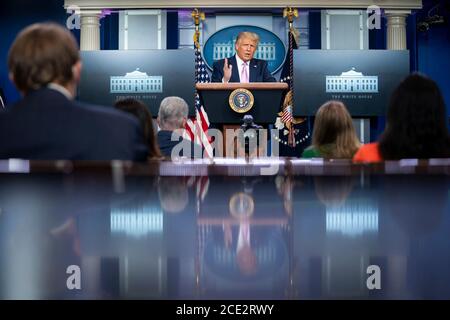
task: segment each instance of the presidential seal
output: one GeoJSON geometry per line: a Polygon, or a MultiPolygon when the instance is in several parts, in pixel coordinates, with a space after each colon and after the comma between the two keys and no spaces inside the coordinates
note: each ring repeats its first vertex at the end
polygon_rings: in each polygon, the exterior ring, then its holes
{"type": "Polygon", "coordinates": [[[254,212],[254,201],[251,196],[247,194],[242,192],[237,193],[233,194],[229,201],[229,209],[232,216],[238,219],[248,219],[254,212]]]}
{"type": "Polygon", "coordinates": [[[238,88],[231,93],[229,97],[229,104],[232,110],[233,110],[238,113],[245,113],[249,111],[253,107],[254,101],[254,96],[249,90],[241,88],[238,88]]]}

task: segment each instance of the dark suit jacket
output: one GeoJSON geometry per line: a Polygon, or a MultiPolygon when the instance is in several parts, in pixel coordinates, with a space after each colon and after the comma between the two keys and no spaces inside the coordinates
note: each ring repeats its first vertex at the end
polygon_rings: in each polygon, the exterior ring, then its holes
{"type": "Polygon", "coordinates": [[[143,136],[137,120],[129,115],[109,107],[98,107],[85,105],[68,99],[60,92],[47,88],[42,88],[29,94],[20,101],[0,114],[0,159],[13,158],[49,160],[61,159],[78,160],[144,160],[147,156],[147,149],[143,141],[143,136]]]}
{"type": "Polygon", "coordinates": [[[190,150],[190,155],[185,154],[182,152],[176,156],[183,156],[192,158],[204,155],[203,154],[202,147],[195,143],[191,141],[184,139],[180,136],[178,140],[172,141],[171,139],[172,135],[172,131],[160,130],[157,135],[157,139],[161,153],[167,157],[171,157],[172,149],[177,145],[181,143],[180,149],[182,146],[183,150],[190,150]]]}
{"type": "MultiPolygon", "coordinates": [[[[268,69],[267,61],[263,60],[257,59],[251,59],[249,67],[249,82],[276,82],[276,80],[271,74],[268,69]]],[[[223,75],[224,59],[217,61],[213,64],[212,82],[222,82],[223,75]]],[[[240,82],[239,70],[237,65],[236,56],[234,56],[228,59],[228,63],[232,65],[232,75],[229,82],[240,82]]]]}

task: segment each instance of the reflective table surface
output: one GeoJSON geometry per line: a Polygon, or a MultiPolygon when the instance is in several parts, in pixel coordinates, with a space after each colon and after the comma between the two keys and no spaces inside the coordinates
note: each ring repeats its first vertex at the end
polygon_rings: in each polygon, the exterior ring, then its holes
{"type": "Polygon", "coordinates": [[[238,162],[210,163],[158,163],[138,164],[126,163],[16,162],[0,161],[0,299],[270,299],[274,300],[309,299],[450,299],[450,164],[445,162],[417,162],[387,163],[369,166],[337,162],[331,163],[282,160],[277,174],[261,175],[258,165],[238,162]]]}

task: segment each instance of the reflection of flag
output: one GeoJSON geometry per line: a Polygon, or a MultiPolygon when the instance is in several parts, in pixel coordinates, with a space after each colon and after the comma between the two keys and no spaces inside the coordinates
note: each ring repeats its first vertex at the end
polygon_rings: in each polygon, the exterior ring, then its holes
{"type": "Polygon", "coordinates": [[[187,182],[188,187],[193,188],[195,188],[196,197],[197,201],[202,202],[205,198],[209,190],[209,187],[210,181],[208,176],[190,176],[187,182]]]}
{"type": "Polygon", "coordinates": [[[198,177],[196,185],[196,193],[197,199],[198,199],[202,202],[205,198],[208,192],[209,188],[209,180],[208,176],[202,176],[198,177]]]}
{"type": "MultiPolygon", "coordinates": [[[[195,118],[189,119],[186,124],[186,129],[191,140],[194,141],[200,145],[202,145],[205,150],[205,156],[212,157],[212,147],[210,143],[209,139],[207,135],[207,131],[209,127],[209,122],[208,117],[200,100],[197,90],[195,90],[195,118]]],[[[210,82],[210,78],[208,73],[206,69],[206,65],[202,57],[198,43],[195,43],[195,83],[205,83],[210,82]]]]}

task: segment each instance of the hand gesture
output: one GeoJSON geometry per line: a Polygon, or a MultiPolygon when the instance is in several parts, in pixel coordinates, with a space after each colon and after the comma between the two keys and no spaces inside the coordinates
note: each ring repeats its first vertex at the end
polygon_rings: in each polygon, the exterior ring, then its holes
{"type": "Polygon", "coordinates": [[[225,83],[229,82],[230,79],[232,74],[232,67],[231,63],[229,66],[228,61],[226,57],[225,60],[223,70],[223,82],[225,83]]]}

